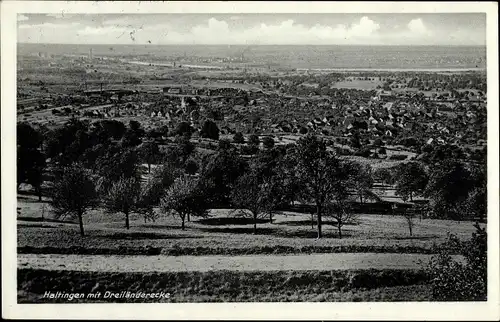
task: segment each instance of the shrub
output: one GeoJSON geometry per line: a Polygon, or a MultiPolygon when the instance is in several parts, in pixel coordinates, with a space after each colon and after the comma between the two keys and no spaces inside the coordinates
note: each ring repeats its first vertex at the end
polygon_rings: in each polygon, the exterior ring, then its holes
{"type": "Polygon", "coordinates": [[[369,157],[371,154],[371,152],[369,148],[362,148],[357,151],[356,151],[354,155],[356,156],[369,157]]]}
{"type": "Polygon", "coordinates": [[[245,142],[243,135],[241,132],[238,132],[234,134],[233,138],[233,142],[236,143],[241,144],[245,142]]]}
{"type": "Polygon", "coordinates": [[[487,234],[485,228],[481,228],[477,222],[475,225],[476,230],[469,241],[462,242],[455,235],[450,234],[447,241],[448,249],[442,252],[431,260],[428,269],[432,287],[432,295],[435,300],[444,301],[476,301],[480,300],[485,301],[487,297],[487,234]],[[466,259],[465,263],[461,263],[454,261],[450,255],[450,251],[458,249],[466,259]]]}
{"type": "Polygon", "coordinates": [[[396,154],[392,155],[388,158],[391,160],[404,160],[408,157],[405,155],[399,154],[396,154]]]}
{"type": "Polygon", "coordinates": [[[215,122],[211,120],[206,120],[204,123],[202,128],[200,132],[201,136],[201,137],[206,138],[217,140],[219,139],[219,130],[215,122]]]}
{"type": "Polygon", "coordinates": [[[273,138],[271,137],[265,137],[263,140],[263,144],[265,148],[270,149],[274,147],[275,143],[273,138]]]}

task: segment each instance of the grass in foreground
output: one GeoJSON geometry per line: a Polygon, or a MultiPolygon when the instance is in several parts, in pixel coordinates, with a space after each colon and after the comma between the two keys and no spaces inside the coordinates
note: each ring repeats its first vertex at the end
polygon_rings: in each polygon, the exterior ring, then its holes
{"type": "Polygon", "coordinates": [[[427,275],[421,270],[364,270],[342,271],[289,271],[267,272],[237,272],[229,271],[162,273],[118,273],[53,271],[26,269],[18,269],[18,303],[57,303],[126,302],[238,302],[295,301],[299,302],[318,301],[422,301],[431,300],[431,294],[427,275]],[[124,297],[116,299],[104,298],[105,291],[116,293],[129,291],[133,293],[142,291],[146,293],[163,292],[170,293],[170,299],[128,299],[124,297]],[[84,294],[84,298],[71,300],[42,298],[46,291],[54,292],[79,293],[84,294]],[[101,292],[101,299],[85,298],[87,294],[101,292]]]}

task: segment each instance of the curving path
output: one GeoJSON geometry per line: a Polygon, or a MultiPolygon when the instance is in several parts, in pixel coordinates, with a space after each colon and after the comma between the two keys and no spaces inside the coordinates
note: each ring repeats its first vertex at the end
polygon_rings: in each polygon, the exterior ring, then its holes
{"type": "MultiPolygon", "coordinates": [[[[109,255],[66,255],[44,254],[18,254],[18,268],[28,268],[54,270],[92,271],[107,272],[171,272],[194,271],[203,272],[215,270],[248,271],[324,270],[379,269],[420,269],[427,265],[432,255],[420,254],[354,253],[338,253],[336,254],[280,255],[215,256],[131,256],[109,255]]],[[[464,261],[462,256],[454,256],[455,260],[464,261]]]]}

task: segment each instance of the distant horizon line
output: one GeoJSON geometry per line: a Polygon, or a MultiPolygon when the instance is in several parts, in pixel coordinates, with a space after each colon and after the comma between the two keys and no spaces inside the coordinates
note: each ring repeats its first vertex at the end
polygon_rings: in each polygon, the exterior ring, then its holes
{"type": "Polygon", "coordinates": [[[109,46],[113,45],[118,46],[372,46],[413,47],[430,47],[434,46],[443,47],[487,47],[487,45],[476,45],[472,44],[466,45],[442,44],[413,45],[407,45],[373,44],[154,44],[150,43],[142,44],[115,44],[111,43],[107,44],[96,44],[74,43],[39,43],[21,42],[17,42],[18,45],[76,45],[99,46],[109,46]]]}

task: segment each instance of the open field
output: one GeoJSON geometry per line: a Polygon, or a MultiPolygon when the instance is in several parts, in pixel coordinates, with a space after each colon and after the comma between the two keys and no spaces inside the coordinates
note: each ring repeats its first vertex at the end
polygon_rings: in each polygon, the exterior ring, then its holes
{"type": "Polygon", "coordinates": [[[273,224],[263,217],[259,222],[257,235],[252,234],[253,225],[251,219],[235,216],[233,211],[221,209],[211,210],[210,218],[193,218],[187,223],[185,232],[180,229],[180,221],[177,217],[163,216],[155,222],[145,222],[141,216],[132,213],[130,230],[124,229],[124,217],[119,214],[106,214],[100,209],[90,212],[84,219],[87,236],[81,238],[76,222],[67,220],[63,221],[54,220],[49,204],[36,202],[34,197],[20,196],[18,206],[21,210],[21,214],[18,218],[18,250],[23,253],[96,254],[162,255],[216,255],[277,254],[293,254],[353,252],[402,253],[435,253],[435,247],[445,241],[448,232],[456,233],[460,238],[468,238],[474,230],[472,222],[457,222],[449,220],[423,219],[415,219],[414,235],[410,237],[403,217],[398,216],[380,215],[360,215],[357,223],[343,227],[343,238],[339,240],[334,221],[324,217],[324,238],[317,240],[315,227],[312,226],[311,215],[287,212],[273,216],[273,224]],[[44,212],[44,219],[40,218],[44,212]]]}
{"type": "Polygon", "coordinates": [[[353,80],[349,81],[345,80],[346,81],[337,82],[331,86],[331,88],[344,89],[350,89],[369,90],[373,90],[377,88],[377,86],[383,86],[383,82],[379,80],[353,80]]]}

